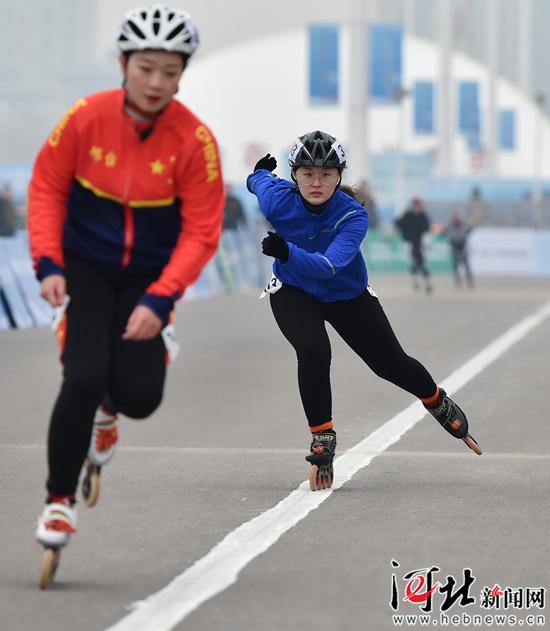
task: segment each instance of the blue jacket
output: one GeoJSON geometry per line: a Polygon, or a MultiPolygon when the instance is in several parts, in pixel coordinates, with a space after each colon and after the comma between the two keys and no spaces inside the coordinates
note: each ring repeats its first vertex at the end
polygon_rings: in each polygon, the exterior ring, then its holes
{"type": "Polygon", "coordinates": [[[330,302],[355,298],[366,289],[368,281],[367,268],[360,251],[360,247],[368,229],[368,216],[366,211],[355,199],[339,190],[333,195],[324,211],[317,216],[307,210],[295,184],[279,178],[267,170],[259,169],[247,177],[247,187],[257,197],[261,211],[279,235],[286,239],[289,249],[289,257],[286,264],[276,258],[273,267],[273,272],[282,282],[300,288],[321,302],[330,302]]]}

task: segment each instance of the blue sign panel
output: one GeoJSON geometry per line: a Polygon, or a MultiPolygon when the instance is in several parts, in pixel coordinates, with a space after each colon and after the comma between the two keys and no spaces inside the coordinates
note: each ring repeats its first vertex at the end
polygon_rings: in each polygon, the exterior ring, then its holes
{"type": "Polygon", "coordinates": [[[337,25],[323,25],[309,25],[309,95],[311,103],[323,105],[330,104],[337,104],[339,95],[338,86],[339,64],[339,29],[337,25]]]}
{"type": "Polygon", "coordinates": [[[399,93],[402,87],[402,53],[403,33],[402,26],[398,24],[372,24],[370,28],[369,46],[370,50],[370,97],[378,101],[395,103],[399,97],[399,93]]]}
{"type": "Polygon", "coordinates": [[[516,145],[515,141],[516,133],[516,112],[513,110],[500,110],[498,119],[499,129],[499,148],[505,150],[514,150],[516,145]]]}
{"type": "Polygon", "coordinates": [[[417,134],[434,134],[434,83],[430,81],[416,81],[414,84],[414,90],[413,94],[414,100],[414,132],[417,134]]]}
{"type": "Polygon", "coordinates": [[[466,136],[469,149],[474,151],[480,148],[480,121],[479,98],[479,83],[472,81],[463,81],[459,83],[459,131],[466,136]]]}

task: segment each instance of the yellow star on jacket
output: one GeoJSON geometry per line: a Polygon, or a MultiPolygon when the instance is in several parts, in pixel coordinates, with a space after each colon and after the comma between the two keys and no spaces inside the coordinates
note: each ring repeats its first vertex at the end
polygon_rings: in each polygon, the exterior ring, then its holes
{"type": "Polygon", "coordinates": [[[111,151],[105,156],[105,165],[110,168],[113,168],[116,164],[117,160],[117,156],[115,152],[111,151]]]}
{"type": "Polygon", "coordinates": [[[158,159],[154,160],[156,161],[150,163],[151,169],[151,173],[154,174],[160,175],[164,172],[165,168],[165,167],[162,162],[158,159]]]}
{"type": "Polygon", "coordinates": [[[98,162],[102,160],[103,154],[103,150],[102,148],[95,145],[93,145],[90,149],[89,154],[95,162],[98,162]]]}

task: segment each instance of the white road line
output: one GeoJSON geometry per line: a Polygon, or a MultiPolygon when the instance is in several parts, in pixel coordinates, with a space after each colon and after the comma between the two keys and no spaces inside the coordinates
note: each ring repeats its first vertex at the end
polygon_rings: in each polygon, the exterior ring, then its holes
{"type": "MultiPolygon", "coordinates": [[[[175,447],[125,446],[117,447],[117,452],[144,453],[159,453],[191,455],[195,454],[200,455],[235,456],[240,458],[244,456],[265,456],[300,455],[304,453],[304,449],[276,448],[240,448],[192,447],[175,447]]],[[[420,450],[410,451],[396,450],[382,453],[362,450],[355,453],[365,456],[372,456],[393,458],[422,459],[436,458],[453,459],[471,458],[471,453],[466,451],[424,451],[420,450]]],[[[492,459],[503,460],[550,460],[550,453],[522,452],[490,452],[484,451],[484,460],[492,459]]],[[[0,449],[11,450],[36,450],[45,451],[47,445],[31,444],[0,444],[0,449]]]]}
{"type": "MultiPolygon", "coordinates": [[[[248,563],[268,549],[285,533],[330,497],[331,493],[347,482],[355,473],[369,464],[373,458],[398,441],[402,436],[425,416],[425,410],[418,400],[409,406],[341,456],[335,460],[336,479],[332,489],[313,493],[309,491],[308,482],[303,483],[287,497],[272,508],[240,526],[229,534],[206,555],[177,577],[163,589],[134,605],[134,610],[105,631],[168,631],[203,603],[236,582],[239,573],[248,563]]],[[[448,377],[442,384],[450,395],[466,384],[542,322],[550,315],[550,302],[543,307],[514,326],[448,377]]]]}
{"type": "MultiPolygon", "coordinates": [[[[406,458],[407,460],[436,458],[448,460],[451,459],[471,459],[471,451],[450,452],[444,451],[433,452],[427,451],[401,451],[395,450],[378,454],[378,457],[387,458],[406,458]]],[[[550,453],[507,452],[490,452],[484,451],[483,456],[483,461],[492,460],[502,460],[506,461],[513,460],[521,461],[522,460],[540,461],[550,460],[550,453]]]]}
{"type": "MultiPolygon", "coordinates": [[[[294,448],[253,448],[231,447],[190,447],[176,446],[172,447],[164,446],[117,446],[117,453],[123,452],[134,453],[147,453],[184,454],[191,455],[195,454],[204,455],[233,455],[237,456],[254,455],[261,455],[302,454],[305,450],[294,448]]],[[[48,445],[44,444],[26,444],[6,443],[0,445],[0,449],[13,450],[40,450],[45,451],[48,445]]]]}

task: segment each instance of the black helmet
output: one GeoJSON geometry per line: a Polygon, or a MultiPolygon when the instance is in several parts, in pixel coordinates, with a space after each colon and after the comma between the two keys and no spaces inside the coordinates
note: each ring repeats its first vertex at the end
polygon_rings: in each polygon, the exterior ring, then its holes
{"type": "Polygon", "coordinates": [[[327,133],[318,130],[303,135],[294,141],[288,158],[291,168],[320,166],[321,167],[334,167],[340,169],[346,168],[346,157],[342,146],[339,140],[327,133]]]}

